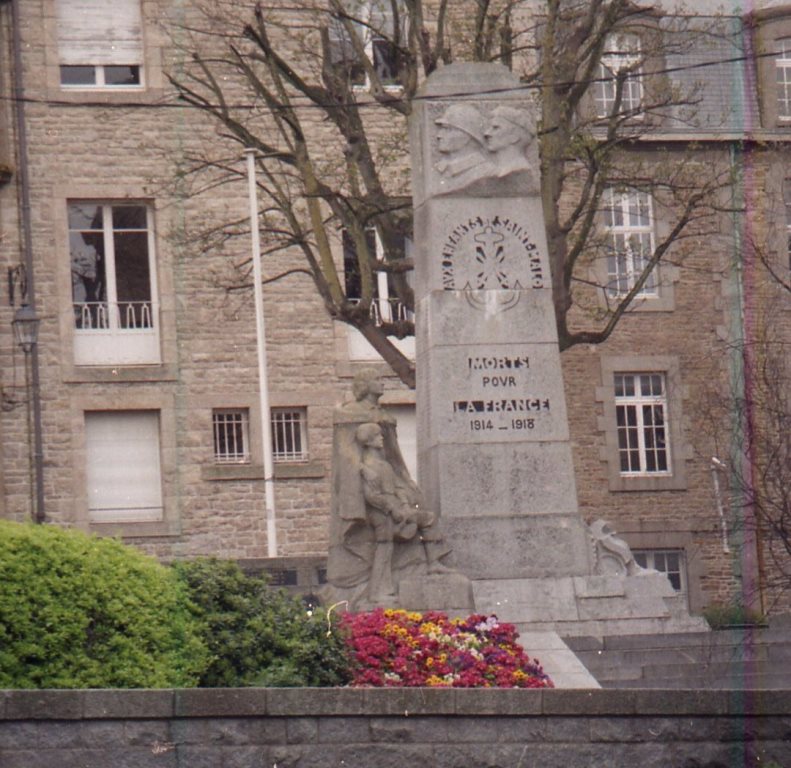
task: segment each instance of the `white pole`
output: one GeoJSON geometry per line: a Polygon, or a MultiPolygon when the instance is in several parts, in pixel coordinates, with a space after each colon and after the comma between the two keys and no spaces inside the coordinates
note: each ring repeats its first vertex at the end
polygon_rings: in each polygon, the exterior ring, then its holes
{"type": "Polygon", "coordinates": [[[262,285],[262,275],[255,166],[255,149],[248,147],[245,151],[247,162],[248,185],[252,242],[256,331],[261,428],[263,453],[267,541],[267,556],[277,557],[277,541],[273,473],[273,456],[267,372],[267,366],[262,285]]]}

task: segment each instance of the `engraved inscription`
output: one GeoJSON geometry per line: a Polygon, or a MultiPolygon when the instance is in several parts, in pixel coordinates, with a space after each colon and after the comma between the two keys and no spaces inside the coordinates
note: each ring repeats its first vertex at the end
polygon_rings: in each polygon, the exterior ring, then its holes
{"type": "Polygon", "coordinates": [[[478,216],[456,226],[447,238],[441,253],[441,271],[442,287],[446,290],[461,290],[470,291],[493,290],[508,292],[518,291],[530,287],[536,289],[544,288],[546,284],[545,270],[538,249],[531,235],[523,225],[507,217],[486,217],[478,216]]]}

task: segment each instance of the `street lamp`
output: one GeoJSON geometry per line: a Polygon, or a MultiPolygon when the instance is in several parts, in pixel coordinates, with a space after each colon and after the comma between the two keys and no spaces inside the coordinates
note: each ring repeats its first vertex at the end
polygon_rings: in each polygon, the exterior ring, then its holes
{"type": "Polygon", "coordinates": [[[34,309],[25,303],[16,312],[12,323],[15,339],[18,345],[22,348],[26,355],[32,351],[38,340],[38,330],[40,321],[34,309]]]}

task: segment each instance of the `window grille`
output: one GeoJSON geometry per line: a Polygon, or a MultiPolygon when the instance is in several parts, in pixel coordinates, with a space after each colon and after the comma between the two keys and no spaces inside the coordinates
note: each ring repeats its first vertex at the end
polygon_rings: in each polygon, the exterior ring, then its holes
{"type": "Polygon", "coordinates": [[[273,461],[278,462],[299,462],[308,460],[307,432],[306,428],[307,416],[306,409],[284,409],[279,408],[271,410],[272,441],[273,447],[273,461]]]}
{"type": "Polygon", "coordinates": [[[213,431],[214,455],[216,463],[224,464],[231,463],[246,463],[250,462],[249,441],[249,411],[245,409],[213,410],[213,431]]]}

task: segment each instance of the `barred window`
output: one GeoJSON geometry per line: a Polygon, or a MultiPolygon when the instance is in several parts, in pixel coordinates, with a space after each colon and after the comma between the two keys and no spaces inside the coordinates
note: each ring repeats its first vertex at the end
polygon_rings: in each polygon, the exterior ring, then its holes
{"type": "Polygon", "coordinates": [[[658,373],[615,373],[614,385],[620,469],[621,475],[672,474],[669,452],[665,374],[658,373]]]}
{"type": "Polygon", "coordinates": [[[250,462],[249,437],[249,409],[215,409],[213,413],[214,462],[221,464],[234,463],[246,463],[250,462]]]}
{"type": "Polygon", "coordinates": [[[637,550],[632,552],[638,565],[644,568],[652,568],[666,574],[675,592],[686,592],[686,573],[683,549],[658,549],[656,550],[637,550]]]}
{"type": "MultiPolygon", "coordinates": [[[[607,294],[615,297],[626,295],[640,278],[650,262],[654,249],[653,221],[651,199],[646,192],[633,189],[616,189],[611,187],[604,191],[604,223],[609,235],[607,258],[607,294]]],[[[637,294],[642,297],[658,297],[657,282],[653,270],[637,294]]]]}
{"type": "Polygon", "coordinates": [[[778,113],[778,117],[783,120],[791,119],[791,39],[779,40],[777,44],[778,48],[775,59],[778,113]]]}
{"type": "Polygon", "coordinates": [[[307,429],[307,412],[305,408],[276,408],[271,410],[272,441],[273,447],[273,461],[278,462],[299,462],[308,460],[307,429]]]}
{"type": "Polygon", "coordinates": [[[623,81],[620,104],[618,114],[638,113],[643,97],[643,88],[640,67],[641,60],[640,41],[636,35],[628,34],[615,34],[608,36],[599,67],[598,80],[595,84],[594,97],[597,118],[607,118],[614,112],[618,77],[623,71],[627,73],[623,81]]]}

